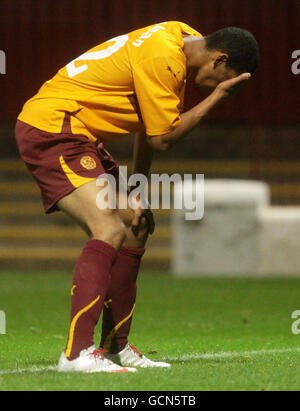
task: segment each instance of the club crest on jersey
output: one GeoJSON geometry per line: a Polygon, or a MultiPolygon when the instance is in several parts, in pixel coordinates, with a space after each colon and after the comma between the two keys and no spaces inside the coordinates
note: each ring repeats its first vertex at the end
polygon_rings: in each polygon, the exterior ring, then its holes
{"type": "Polygon", "coordinates": [[[96,168],[97,165],[95,160],[91,157],[89,156],[85,156],[83,157],[82,157],[80,162],[81,166],[88,170],[92,170],[96,168]]]}

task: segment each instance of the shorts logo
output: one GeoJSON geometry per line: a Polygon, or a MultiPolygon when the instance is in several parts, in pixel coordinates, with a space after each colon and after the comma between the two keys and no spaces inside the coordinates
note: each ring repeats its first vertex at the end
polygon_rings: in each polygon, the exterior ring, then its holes
{"type": "Polygon", "coordinates": [[[92,170],[96,168],[97,165],[95,160],[91,157],[89,156],[85,156],[83,157],[82,157],[80,162],[81,166],[88,170],[92,170]]]}

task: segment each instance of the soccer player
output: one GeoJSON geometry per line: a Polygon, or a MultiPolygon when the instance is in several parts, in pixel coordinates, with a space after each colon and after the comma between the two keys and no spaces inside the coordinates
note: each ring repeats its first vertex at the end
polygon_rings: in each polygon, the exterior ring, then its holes
{"type": "Polygon", "coordinates": [[[86,232],[90,238],[76,263],[71,293],[71,317],[67,344],[59,362],[59,371],[105,372],[120,372],[135,371],[135,367],[169,367],[169,364],[149,360],[127,341],[135,306],[137,277],[147,238],[154,230],[153,214],[147,209],[104,209],[97,207],[96,197],[103,188],[96,185],[97,176],[106,173],[119,178],[118,166],[111,155],[105,150],[104,143],[134,132],[133,173],[149,174],[153,152],[168,151],[205,117],[212,108],[240,90],[257,68],[259,59],[258,45],[252,34],[239,28],[226,28],[204,37],[198,32],[184,23],[171,21],[152,25],[112,39],[95,47],[69,63],[41,87],[37,94],[25,104],[16,124],[16,137],[20,153],[40,188],[46,213],[60,210],[73,218],[86,232]],[[186,81],[193,73],[196,87],[211,90],[209,96],[188,111],[184,111],[184,96],[186,81]],[[102,336],[99,349],[94,344],[94,329],[103,310],[102,336]]]}

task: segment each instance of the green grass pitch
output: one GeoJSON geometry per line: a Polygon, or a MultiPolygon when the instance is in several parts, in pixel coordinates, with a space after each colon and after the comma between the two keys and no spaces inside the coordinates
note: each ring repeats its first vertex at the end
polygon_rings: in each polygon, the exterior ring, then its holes
{"type": "MultiPolygon", "coordinates": [[[[130,341],[152,359],[167,360],[172,363],[172,369],[141,369],[135,374],[96,374],[92,375],[78,374],[60,374],[53,370],[42,370],[46,367],[55,366],[66,341],[69,313],[71,275],[62,273],[38,273],[28,274],[2,272],[0,276],[0,309],[6,312],[7,335],[0,335],[0,390],[59,390],[148,391],[255,390],[300,390],[300,337],[292,334],[292,312],[300,309],[300,279],[179,279],[160,274],[142,273],[139,280],[138,299],[130,341]]],[[[95,341],[100,339],[98,327],[95,341]]]]}

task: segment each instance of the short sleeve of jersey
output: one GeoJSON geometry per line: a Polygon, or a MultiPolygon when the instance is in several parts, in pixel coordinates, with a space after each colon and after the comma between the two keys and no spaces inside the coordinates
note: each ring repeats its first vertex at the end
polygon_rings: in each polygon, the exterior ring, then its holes
{"type": "Polygon", "coordinates": [[[186,71],[185,64],[172,56],[155,56],[146,59],[133,66],[133,76],[135,91],[139,104],[141,114],[147,134],[151,136],[165,134],[173,130],[181,121],[180,115],[181,103],[181,93],[182,89],[185,85],[186,71]]]}

